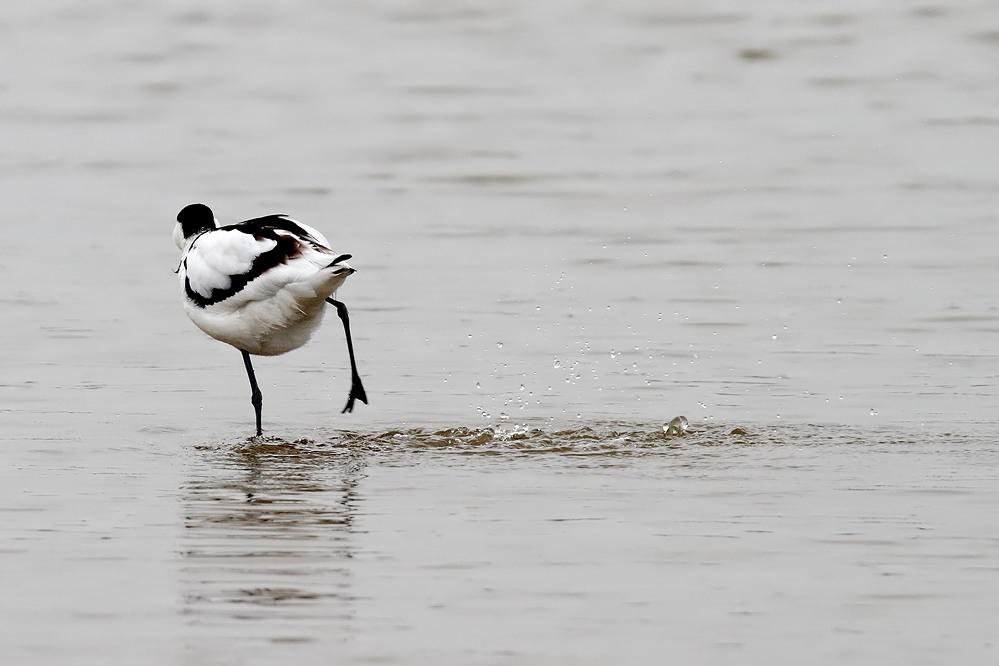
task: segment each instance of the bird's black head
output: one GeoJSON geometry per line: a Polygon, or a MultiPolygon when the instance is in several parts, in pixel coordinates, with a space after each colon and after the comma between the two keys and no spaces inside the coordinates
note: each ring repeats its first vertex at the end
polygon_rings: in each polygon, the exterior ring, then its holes
{"type": "Polygon", "coordinates": [[[183,238],[188,239],[202,232],[216,228],[216,224],[214,215],[211,209],[206,205],[199,203],[194,203],[183,208],[177,216],[177,220],[182,230],[183,238]]]}

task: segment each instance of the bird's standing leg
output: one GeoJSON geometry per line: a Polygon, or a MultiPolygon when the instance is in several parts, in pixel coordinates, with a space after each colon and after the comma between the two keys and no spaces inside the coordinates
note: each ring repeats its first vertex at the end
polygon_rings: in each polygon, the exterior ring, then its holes
{"type": "Polygon", "coordinates": [[[252,392],[251,397],[251,402],[255,410],[256,424],[256,436],[262,435],[261,422],[262,396],[256,380],[249,353],[241,350],[245,366],[248,376],[252,392]]]}
{"type": "Polygon", "coordinates": [[[345,332],[352,375],[351,382],[351,387],[347,403],[341,413],[352,412],[355,399],[359,400],[368,405],[367,397],[357,370],[353,348],[349,324],[349,316],[345,304],[330,297],[325,300],[336,308],[338,315],[342,321],[345,332]]]}

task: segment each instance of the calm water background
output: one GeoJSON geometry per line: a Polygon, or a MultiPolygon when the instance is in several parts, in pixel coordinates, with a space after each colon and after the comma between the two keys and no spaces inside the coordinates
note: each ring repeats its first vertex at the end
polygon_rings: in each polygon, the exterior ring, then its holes
{"type": "Polygon", "coordinates": [[[999,448],[996,437],[999,314],[996,207],[999,130],[999,5],[987,2],[624,2],[299,2],[10,2],[0,7],[0,185],[4,207],[0,261],[0,661],[13,664],[495,663],[987,663],[999,657],[999,448]],[[267,439],[250,443],[252,411],[238,353],[201,335],[181,311],[170,232],[177,210],[203,200],[225,221],[284,211],[324,231],[359,270],[343,290],[371,405],[340,416],[350,378],[336,318],[302,351],[258,362],[267,439]],[[667,439],[661,425],[681,412],[691,419],[692,435],[667,439]]]}

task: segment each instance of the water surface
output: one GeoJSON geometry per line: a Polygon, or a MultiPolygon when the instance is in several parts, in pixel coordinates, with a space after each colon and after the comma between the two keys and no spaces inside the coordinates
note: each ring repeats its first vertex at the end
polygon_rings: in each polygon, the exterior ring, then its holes
{"type": "Polygon", "coordinates": [[[239,3],[12,3],[0,8],[0,169],[4,203],[0,260],[0,525],[0,661],[19,664],[480,663],[720,663],[760,661],[959,663],[994,661],[997,587],[995,411],[999,373],[994,163],[999,150],[999,9],[973,0],[915,6],[883,1],[813,6],[779,0],[756,3],[497,3],[239,3]],[[203,200],[226,222],[282,211],[321,229],[360,271],[342,288],[371,405],[340,416],[350,381],[343,339],[334,317],[303,350],[255,364],[264,396],[264,439],[251,441],[252,411],[239,354],[201,334],[182,314],[170,233],[177,210],[203,200]],[[661,426],[681,413],[692,422],[688,437],[668,438],[661,426]]]}

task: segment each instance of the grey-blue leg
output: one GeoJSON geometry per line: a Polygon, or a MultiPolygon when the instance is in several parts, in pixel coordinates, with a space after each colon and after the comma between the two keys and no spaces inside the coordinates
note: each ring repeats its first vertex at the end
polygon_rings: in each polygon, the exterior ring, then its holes
{"type": "Polygon", "coordinates": [[[255,410],[256,424],[256,435],[259,436],[262,434],[261,424],[262,396],[256,380],[249,353],[241,350],[241,351],[251,387],[252,392],[251,397],[251,402],[255,410]]]}
{"type": "Polygon", "coordinates": [[[357,370],[350,331],[348,311],[345,304],[330,297],[325,300],[336,308],[338,315],[342,321],[345,332],[352,375],[350,393],[346,405],[341,413],[352,412],[355,399],[367,404],[368,402],[366,394],[357,370]]]}

